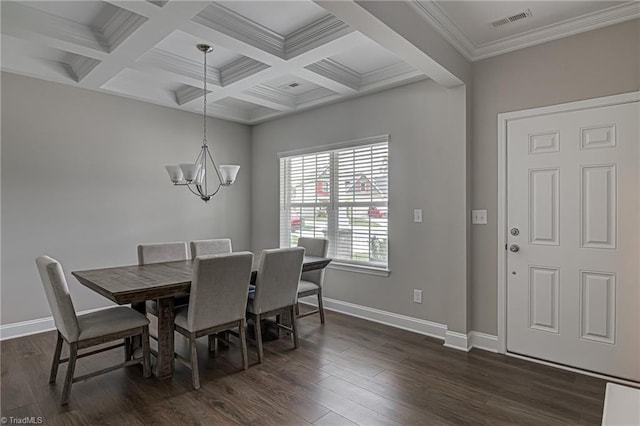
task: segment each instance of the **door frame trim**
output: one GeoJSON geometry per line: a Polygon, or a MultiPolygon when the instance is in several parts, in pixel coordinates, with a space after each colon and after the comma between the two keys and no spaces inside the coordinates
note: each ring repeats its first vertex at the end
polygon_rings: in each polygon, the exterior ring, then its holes
{"type": "Polygon", "coordinates": [[[507,253],[506,249],[507,239],[507,128],[509,121],[564,112],[569,112],[636,102],[640,102],[640,91],[636,91],[615,95],[547,106],[498,114],[498,198],[497,221],[498,232],[497,259],[497,298],[498,340],[497,348],[499,353],[506,354],[507,308],[507,291],[506,287],[507,279],[507,253]]]}

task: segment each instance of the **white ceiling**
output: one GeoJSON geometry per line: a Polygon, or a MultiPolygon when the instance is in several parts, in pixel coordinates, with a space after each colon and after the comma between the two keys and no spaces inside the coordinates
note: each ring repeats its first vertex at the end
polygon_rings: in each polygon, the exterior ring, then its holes
{"type": "MultiPolygon", "coordinates": [[[[215,51],[208,55],[208,111],[210,115],[244,123],[253,124],[320,105],[381,90],[426,78],[425,74],[401,60],[391,52],[350,27],[310,0],[268,1],[156,1],[2,1],[2,70],[198,113],[202,113],[202,86],[203,56],[194,46],[199,43],[211,44],[215,51]]],[[[469,59],[473,60],[631,18],[640,15],[637,2],[572,1],[560,2],[410,1],[411,5],[469,59]],[[532,17],[493,29],[490,22],[526,9],[531,9],[532,17]]]]}
{"type": "Polygon", "coordinates": [[[418,0],[413,3],[416,9],[428,22],[432,24],[464,55],[471,60],[478,60],[575,34],[620,22],[640,17],[640,2],[635,1],[539,1],[458,1],[442,0],[436,1],[418,0]],[[490,23],[528,10],[532,13],[530,17],[493,28],[490,23]]]}

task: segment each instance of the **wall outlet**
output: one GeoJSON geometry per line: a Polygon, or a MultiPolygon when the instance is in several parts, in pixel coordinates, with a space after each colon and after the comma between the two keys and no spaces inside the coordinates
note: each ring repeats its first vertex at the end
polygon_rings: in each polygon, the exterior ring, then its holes
{"type": "Polygon", "coordinates": [[[420,223],[423,221],[422,218],[422,209],[414,209],[414,222],[416,223],[420,223]]]}
{"type": "Polygon", "coordinates": [[[472,210],[472,224],[487,224],[487,210],[472,210]]]}
{"type": "Polygon", "coordinates": [[[422,290],[414,289],[413,292],[413,302],[416,303],[422,303],[422,290]]]}

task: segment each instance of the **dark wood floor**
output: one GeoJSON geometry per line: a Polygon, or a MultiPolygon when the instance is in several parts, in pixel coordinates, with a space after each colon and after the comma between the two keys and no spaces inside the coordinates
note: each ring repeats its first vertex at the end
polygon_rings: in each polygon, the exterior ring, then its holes
{"type": "MultiPolygon", "coordinates": [[[[445,348],[439,340],[329,312],[326,325],[321,327],[316,315],[300,320],[301,348],[292,350],[289,338],[265,343],[265,363],[258,365],[254,346],[250,345],[250,369],[242,371],[239,347],[221,351],[214,359],[206,352],[206,338],[199,349],[202,389],[192,391],[189,371],[178,362],[173,380],[143,379],[139,366],[113,372],[73,385],[69,407],[60,407],[59,400],[64,375],[59,373],[57,385],[48,385],[48,371],[56,340],[53,332],[1,342],[1,416],[43,416],[45,424],[106,424],[121,425],[154,424],[353,425],[401,424],[408,425],[473,424],[512,424],[525,425],[570,424],[600,424],[604,395],[605,381],[478,350],[467,353],[445,348]]],[[[82,359],[78,362],[77,375],[122,359],[122,352],[117,350],[82,359]]]]}

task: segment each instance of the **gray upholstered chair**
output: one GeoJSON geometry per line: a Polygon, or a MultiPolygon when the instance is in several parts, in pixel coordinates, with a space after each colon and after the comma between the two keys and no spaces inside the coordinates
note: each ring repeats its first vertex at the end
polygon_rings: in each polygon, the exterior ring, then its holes
{"type": "MultiPolygon", "coordinates": [[[[196,240],[190,242],[190,246],[192,259],[194,259],[198,256],[231,253],[232,251],[232,244],[231,239],[225,238],[218,239],[196,240]]],[[[217,350],[219,341],[228,341],[228,333],[224,331],[221,335],[215,334],[209,335],[209,350],[214,353],[217,350]]]]}
{"type": "MultiPolygon", "coordinates": [[[[141,244],[137,246],[138,265],[166,262],[188,260],[188,247],[186,242],[170,242],[165,243],[141,244]]],[[[157,301],[146,301],[146,312],[151,314],[157,317],[157,301]]],[[[188,304],[188,296],[180,296],[175,298],[175,307],[188,304]]]]}
{"type": "Polygon", "coordinates": [[[57,342],[51,368],[49,383],[55,383],[59,364],[68,362],[65,381],[61,401],[63,406],[68,403],[72,384],[116,369],[136,364],[143,364],[143,377],[150,377],[149,321],[145,316],[128,307],[116,307],[77,316],[71,298],[67,283],[60,263],[48,256],[41,256],[36,259],[36,263],[53,316],[55,325],[57,329],[57,342]],[[123,346],[125,347],[125,359],[123,363],[78,377],[74,377],[76,359],[123,346]],[[142,336],[143,357],[130,360],[127,348],[131,338],[137,336],[142,336]],[[112,345],[78,355],[79,350],[94,346],[116,341],[124,338],[124,343],[112,345]],[[63,341],[69,345],[69,358],[60,359],[63,341]]]}
{"type": "Polygon", "coordinates": [[[198,240],[190,241],[190,246],[192,258],[194,260],[197,256],[230,253],[232,252],[232,243],[230,239],[226,238],[222,238],[220,239],[198,240]]]}
{"type": "MultiPolygon", "coordinates": [[[[298,287],[298,298],[314,295],[317,295],[318,303],[318,309],[310,311],[300,315],[297,303],[296,305],[296,316],[300,318],[319,313],[321,322],[324,325],[325,319],[322,295],[322,291],[324,279],[325,269],[324,269],[303,272],[298,287]]],[[[298,241],[298,247],[305,247],[305,254],[309,256],[326,257],[328,252],[329,240],[322,238],[317,238],[301,237],[298,241]]]]}
{"type": "Polygon", "coordinates": [[[235,253],[204,256],[199,256],[195,259],[188,306],[177,308],[175,315],[175,330],[189,339],[190,345],[190,363],[178,356],[192,371],[192,383],[195,390],[200,388],[196,343],[197,338],[232,329],[238,328],[242,351],[243,368],[247,370],[248,364],[246,342],[246,325],[245,312],[247,304],[247,296],[253,261],[253,254],[249,252],[239,252],[235,253]]]}
{"type": "Polygon", "coordinates": [[[247,308],[247,319],[253,319],[255,326],[255,338],[257,346],[259,363],[263,361],[263,348],[262,341],[261,320],[268,317],[276,316],[276,325],[292,333],[295,349],[299,346],[294,309],[297,302],[297,288],[301,273],[305,250],[303,247],[263,250],[255,283],[255,292],[250,293],[247,308]],[[279,319],[283,313],[285,317],[289,317],[291,322],[290,326],[280,323],[279,319]]]}

